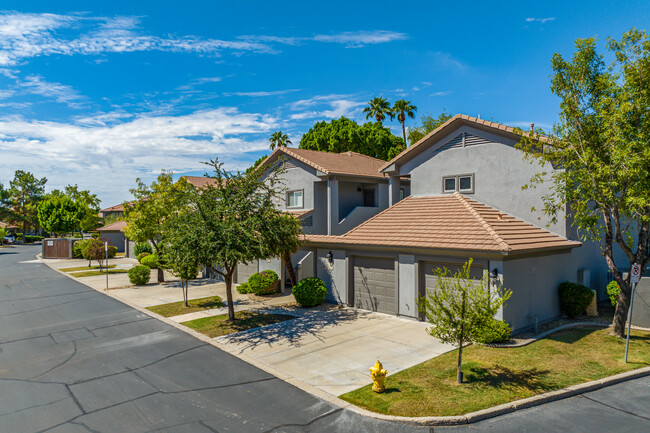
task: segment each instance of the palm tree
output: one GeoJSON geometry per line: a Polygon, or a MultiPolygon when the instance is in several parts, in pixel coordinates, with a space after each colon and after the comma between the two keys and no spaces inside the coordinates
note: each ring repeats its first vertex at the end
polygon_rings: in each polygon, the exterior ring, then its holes
{"type": "Polygon", "coordinates": [[[292,143],[287,134],[283,134],[282,131],[275,131],[269,139],[270,145],[270,149],[273,150],[277,147],[286,147],[292,143]]]}
{"type": "Polygon", "coordinates": [[[385,98],[381,97],[375,97],[369,101],[368,105],[363,109],[363,113],[366,113],[366,119],[369,119],[371,117],[375,117],[376,121],[381,123],[387,116],[393,119],[394,115],[389,102],[385,98]]]}
{"type": "Polygon", "coordinates": [[[400,122],[402,126],[404,142],[406,143],[405,121],[407,116],[413,119],[416,111],[417,111],[417,107],[411,104],[411,102],[403,99],[395,101],[392,110],[397,116],[398,121],[400,122]]]}

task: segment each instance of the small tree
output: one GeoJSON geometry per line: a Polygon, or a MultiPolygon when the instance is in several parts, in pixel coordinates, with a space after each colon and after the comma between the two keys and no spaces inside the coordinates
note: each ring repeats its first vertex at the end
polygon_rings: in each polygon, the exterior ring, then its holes
{"type": "Polygon", "coordinates": [[[292,143],[287,134],[285,134],[281,131],[275,131],[269,139],[270,145],[270,149],[273,150],[279,147],[286,147],[292,143]]]}
{"type": "Polygon", "coordinates": [[[300,221],[292,215],[279,215],[274,210],[265,223],[269,227],[263,232],[266,234],[265,245],[267,249],[266,255],[270,257],[281,257],[282,260],[287,270],[292,287],[297,283],[296,279],[295,270],[292,264],[291,255],[299,249],[300,243],[300,239],[303,233],[300,221]]]}
{"type": "Polygon", "coordinates": [[[463,344],[476,340],[477,334],[486,327],[489,322],[510,297],[512,291],[499,287],[491,292],[489,278],[487,272],[480,281],[470,278],[472,258],[460,270],[453,274],[446,268],[435,268],[436,288],[430,288],[427,294],[420,299],[420,309],[426,316],[427,321],[433,326],[427,330],[430,334],[445,343],[456,344],[459,348],[458,354],[457,375],[458,383],[462,383],[462,373],[461,369],[463,344]]]}
{"type": "Polygon", "coordinates": [[[196,235],[195,231],[187,225],[191,220],[187,218],[195,211],[190,208],[181,209],[177,214],[165,221],[162,233],[167,252],[166,255],[167,263],[173,274],[180,278],[183,297],[184,305],[188,307],[188,299],[189,281],[196,278],[201,262],[201,255],[196,253],[203,247],[199,239],[192,235],[196,235]]]}
{"type": "Polygon", "coordinates": [[[62,235],[72,232],[79,227],[81,221],[85,215],[85,208],[57,190],[55,190],[43,199],[37,206],[37,214],[40,224],[46,231],[55,233],[55,235],[62,235]]]}

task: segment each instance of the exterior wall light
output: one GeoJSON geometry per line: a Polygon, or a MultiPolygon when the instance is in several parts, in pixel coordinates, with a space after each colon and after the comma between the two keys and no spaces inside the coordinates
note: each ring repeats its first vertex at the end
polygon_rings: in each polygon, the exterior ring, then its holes
{"type": "Polygon", "coordinates": [[[326,257],[328,262],[330,266],[333,266],[333,255],[331,251],[329,251],[326,257]]]}
{"type": "Polygon", "coordinates": [[[498,283],[499,277],[499,272],[497,268],[494,268],[490,274],[489,276],[490,282],[492,285],[496,285],[498,283]]]}

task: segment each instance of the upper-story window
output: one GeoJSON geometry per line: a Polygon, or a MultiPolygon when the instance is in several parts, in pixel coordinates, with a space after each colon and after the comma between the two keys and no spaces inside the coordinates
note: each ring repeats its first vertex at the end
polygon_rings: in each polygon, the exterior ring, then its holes
{"type": "Polygon", "coordinates": [[[287,192],[287,207],[290,208],[303,208],[303,190],[297,190],[295,191],[291,191],[287,192]]]}
{"type": "Polygon", "coordinates": [[[474,174],[466,174],[462,175],[448,176],[443,177],[443,193],[452,193],[457,191],[463,193],[474,193],[474,174]]]}

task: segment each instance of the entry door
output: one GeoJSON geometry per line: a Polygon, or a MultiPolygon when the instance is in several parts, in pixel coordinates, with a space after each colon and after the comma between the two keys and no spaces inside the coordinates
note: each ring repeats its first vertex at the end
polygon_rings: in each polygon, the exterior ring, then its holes
{"type": "Polygon", "coordinates": [[[379,312],[391,314],[397,314],[398,308],[397,302],[398,300],[396,284],[394,259],[390,258],[360,257],[354,257],[354,285],[353,289],[354,293],[354,306],[364,309],[379,312]]]}

